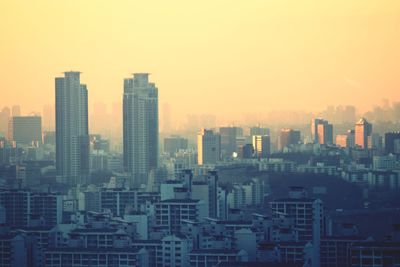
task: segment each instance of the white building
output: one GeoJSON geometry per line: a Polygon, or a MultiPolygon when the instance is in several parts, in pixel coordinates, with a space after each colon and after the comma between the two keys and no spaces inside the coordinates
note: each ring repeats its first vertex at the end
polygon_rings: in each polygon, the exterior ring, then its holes
{"type": "Polygon", "coordinates": [[[169,235],[162,238],[162,248],[157,254],[157,266],[165,267],[169,266],[170,267],[178,267],[178,266],[182,267],[189,266],[189,253],[192,249],[192,241],[181,235],[169,235]]]}

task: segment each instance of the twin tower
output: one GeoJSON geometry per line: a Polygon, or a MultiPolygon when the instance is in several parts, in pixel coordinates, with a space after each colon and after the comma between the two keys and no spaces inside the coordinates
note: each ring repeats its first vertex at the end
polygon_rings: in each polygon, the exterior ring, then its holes
{"type": "MultiPolygon", "coordinates": [[[[130,186],[139,186],[147,181],[150,172],[156,170],[158,163],[158,89],[155,84],[148,81],[149,73],[135,73],[132,78],[124,79],[123,106],[123,163],[125,171],[130,175],[130,186]]],[[[73,186],[86,183],[89,173],[89,140],[88,117],[88,91],[86,85],[80,83],[80,72],[64,72],[64,77],[55,78],[56,112],[56,165],[58,181],[73,186]]]]}

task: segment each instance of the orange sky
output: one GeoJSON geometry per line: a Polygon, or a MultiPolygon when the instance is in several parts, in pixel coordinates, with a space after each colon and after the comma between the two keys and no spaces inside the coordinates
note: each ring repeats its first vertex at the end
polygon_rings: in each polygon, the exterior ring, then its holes
{"type": "Polygon", "coordinates": [[[391,101],[400,100],[400,1],[369,1],[365,0],[339,1],[290,1],[262,0],[152,1],[48,0],[0,1],[0,106],[20,104],[24,112],[34,110],[41,111],[44,104],[54,104],[54,77],[67,70],[82,70],[82,81],[88,85],[90,103],[101,102],[109,103],[121,101],[123,79],[133,72],[152,72],[151,80],[159,86],[160,110],[164,102],[169,102],[175,118],[190,113],[214,113],[221,116],[284,109],[304,109],[310,111],[321,110],[328,105],[353,104],[365,111],[385,98],[391,101]]]}

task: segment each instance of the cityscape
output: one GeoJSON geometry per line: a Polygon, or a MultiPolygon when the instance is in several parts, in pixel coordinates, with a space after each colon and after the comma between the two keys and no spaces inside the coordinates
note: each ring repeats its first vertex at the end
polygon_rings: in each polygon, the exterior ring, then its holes
{"type": "MultiPolygon", "coordinates": [[[[398,71],[400,54],[391,42],[381,42],[376,50],[367,50],[382,60],[370,65],[353,64],[354,74],[339,71],[352,62],[337,60],[340,83],[324,72],[324,63],[298,62],[296,46],[303,42],[311,47],[311,37],[303,36],[297,44],[285,43],[294,54],[292,63],[300,64],[301,76],[291,66],[283,79],[257,80],[264,76],[281,75],[280,70],[287,62],[282,49],[282,62],[269,61],[278,69],[267,74],[261,69],[252,76],[253,69],[232,69],[228,61],[221,65],[221,77],[206,70],[191,76],[196,68],[188,63],[179,77],[171,74],[176,67],[157,68],[167,57],[150,57],[151,64],[134,63],[115,80],[115,72],[97,74],[102,63],[112,68],[117,59],[101,63],[93,61],[94,77],[84,56],[65,53],[78,63],[49,57],[43,61],[62,61],[55,70],[52,63],[39,62],[7,68],[0,62],[0,131],[0,267],[87,267],[91,266],[196,267],[228,266],[303,267],[400,267],[400,80],[392,72],[381,74],[380,69],[390,66],[398,71]],[[22,90],[27,81],[9,83],[8,75],[15,75],[17,69],[35,71],[39,74],[26,91],[35,91],[35,97],[22,90]],[[182,78],[185,91],[172,88],[174,78],[182,78]],[[103,83],[116,85],[104,92],[98,84],[103,83]],[[309,89],[302,78],[310,80],[317,89],[309,89]],[[362,85],[368,81],[379,86],[362,85]],[[199,93],[204,84],[211,86],[199,93]],[[385,49],[394,53],[379,54],[385,49]]],[[[349,34],[355,28],[384,36],[392,36],[391,19],[400,22],[400,5],[392,6],[384,1],[376,6],[355,0],[350,6],[317,4],[315,14],[301,4],[260,3],[246,4],[222,2],[181,8],[177,1],[153,7],[134,1],[115,6],[121,13],[113,13],[114,4],[84,3],[55,4],[47,1],[45,6],[18,3],[5,7],[4,15],[36,13],[27,9],[57,12],[49,15],[59,27],[57,16],[69,16],[67,11],[95,8],[88,17],[75,14],[77,20],[63,30],[69,38],[69,27],[87,21],[96,26],[82,32],[103,46],[101,34],[113,40],[111,50],[97,51],[99,57],[105,53],[129,53],[114,38],[117,34],[132,45],[143,40],[129,37],[123,29],[154,14],[166,19],[156,32],[151,23],[142,25],[154,34],[172,38],[183,35],[179,41],[192,45],[193,52],[201,63],[204,56],[212,69],[220,64],[218,56],[226,52],[206,48],[216,59],[208,62],[197,45],[195,32],[210,31],[210,42],[216,38],[211,32],[214,25],[229,32],[230,28],[221,20],[246,29],[235,36],[256,36],[271,22],[290,20],[285,14],[298,19],[299,29],[305,27],[318,37],[324,34],[311,27],[308,20],[325,22],[331,30],[349,34]],[[142,8],[137,22],[125,10],[128,6],[142,8]],[[326,22],[340,18],[347,20],[350,29],[326,22]],[[174,24],[175,16],[181,17],[194,28],[189,30],[182,23],[174,24]],[[255,35],[250,34],[251,23],[260,23],[255,35]],[[115,28],[101,27],[106,16],[115,28]],[[371,26],[371,20],[387,30],[371,26]],[[64,11],[51,9],[63,6],[64,11]]],[[[46,18],[34,15],[34,20],[45,28],[32,30],[26,18],[24,31],[14,24],[16,30],[38,35],[31,39],[33,47],[41,32],[52,28],[46,18]]],[[[164,54],[177,53],[172,65],[184,64],[187,50],[169,47],[164,54]]],[[[217,38],[227,50],[240,47],[226,36],[226,42],[217,38]]],[[[323,57],[332,61],[341,52],[332,44],[327,44],[335,54],[323,57]]],[[[282,31],[294,35],[297,29],[282,24],[282,31]]],[[[311,62],[317,52],[307,48],[311,62]]],[[[159,46],[170,45],[167,38],[159,41],[159,46]]],[[[252,65],[250,59],[234,63],[252,65]]],[[[84,54],[96,49],[95,42],[84,54]]],[[[79,49],[63,44],[63,49],[79,49]]]]}

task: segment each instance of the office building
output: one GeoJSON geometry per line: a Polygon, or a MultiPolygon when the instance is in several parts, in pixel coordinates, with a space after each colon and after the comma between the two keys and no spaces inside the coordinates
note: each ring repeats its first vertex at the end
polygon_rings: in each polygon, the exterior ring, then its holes
{"type": "Polygon", "coordinates": [[[395,154],[400,154],[400,132],[388,132],[390,133],[385,133],[385,153],[390,154],[388,153],[395,154]]]}
{"type": "Polygon", "coordinates": [[[285,128],[281,130],[279,135],[278,142],[278,150],[282,151],[289,146],[299,144],[300,140],[300,131],[285,128]]]}
{"type": "Polygon", "coordinates": [[[59,77],[55,79],[56,103],[56,166],[57,172],[60,178],[61,182],[73,185],[81,184],[85,183],[88,176],[89,168],[89,144],[88,121],[88,93],[86,85],[80,83],[80,72],[71,72],[64,72],[64,77],[59,77]]]}
{"type": "Polygon", "coordinates": [[[220,126],[219,131],[221,138],[221,154],[225,157],[232,157],[234,152],[238,153],[237,148],[237,138],[242,136],[243,132],[242,128],[236,127],[221,127],[220,126]]]}
{"type": "Polygon", "coordinates": [[[336,145],[340,147],[347,148],[353,148],[355,145],[355,131],[353,130],[348,130],[346,134],[344,134],[336,135],[336,145]]]}
{"type": "Polygon", "coordinates": [[[270,136],[268,135],[253,135],[252,138],[252,142],[254,150],[255,155],[259,158],[267,158],[270,153],[271,153],[270,136]]]}
{"type": "Polygon", "coordinates": [[[51,193],[42,193],[32,192],[28,190],[23,190],[11,189],[0,191],[0,205],[3,206],[6,212],[6,224],[14,226],[29,226],[31,222],[31,216],[38,217],[43,219],[43,225],[54,226],[62,222],[62,195],[51,193]]]}
{"type": "Polygon", "coordinates": [[[31,208],[31,192],[24,190],[5,190],[0,192],[0,205],[4,207],[6,212],[6,225],[19,226],[25,226],[29,225],[30,220],[31,208]]]}
{"type": "Polygon", "coordinates": [[[216,164],[220,160],[221,150],[221,136],[218,134],[213,132],[212,130],[202,129],[198,135],[197,138],[198,160],[198,165],[211,164],[216,164]]]}
{"type": "Polygon", "coordinates": [[[158,137],[159,133],[158,128],[158,89],[154,83],[149,82],[149,73],[135,73],[132,78],[128,78],[124,80],[123,106],[123,145],[124,167],[125,171],[129,173],[131,177],[130,184],[137,187],[141,184],[147,184],[147,180],[151,170],[156,170],[158,165],[158,137]]]}
{"type": "Polygon", "coordinates": [[[55,226],[58,224],[62,223],[62,208],[63,202],[62,195],[53,193],[31,193],[30,206],[31,204],[30,210],[32,214],[42,217],[44,221],[44,225],[51,226],[55,226]]]}
{"type": "Polygon", "coordinates": [[[33,144],[37,145],[42,143],[42,124],[40,116],[20,116],[18,117],[11,117],[9,123],[8,139],[11,141],[15,141],[18,144],[32,145],[33,144]]]}
{"type": "Polygon", "coordinates": [[[369,123],[365,118],[361,118],[355,125],[355,145],[363,149],[367,149],[369,148],[368,143],[369,138],[371,141],[372,131],[372,124],[369,123]]]}
{"type": "Polygon", "coordinates": [[[311,131],[312,139],[315,144],[324,144],[326,145],[333,144],[333,126],[328,121],[321,119],[313,119],[311,125],[311,131]]]}

